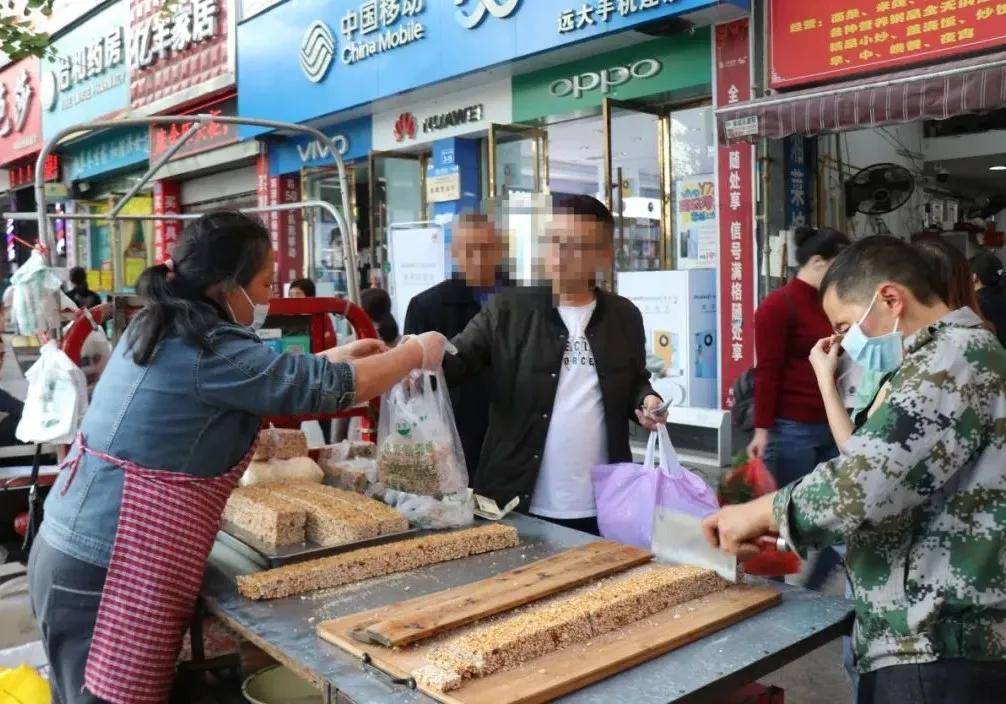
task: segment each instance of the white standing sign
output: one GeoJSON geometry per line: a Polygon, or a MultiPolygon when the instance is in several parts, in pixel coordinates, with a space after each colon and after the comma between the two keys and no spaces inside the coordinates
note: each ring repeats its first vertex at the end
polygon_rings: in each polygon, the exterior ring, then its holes
{"type": "Polygon", "coordinates": [[[390,293],[394,315],[400,329],[404,328],[406,311],[413,297],[446,279],[446,254],[444,232],[442,226],[431,223],[402,223],[389,226],[390,260],[390,293]]]}

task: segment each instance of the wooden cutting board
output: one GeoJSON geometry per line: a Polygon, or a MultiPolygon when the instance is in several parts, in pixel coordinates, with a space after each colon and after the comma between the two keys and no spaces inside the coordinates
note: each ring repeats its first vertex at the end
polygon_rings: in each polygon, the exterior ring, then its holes
{"type": "MultiPolygon", "coordinates": [[[[777,604],[781,595],[771,588],[736,585],[717,593],[671,608],[639,622],[594,639],[590,643],[566,648],[529,662],[517,668],[467,682],[458,690],[442,693],[419,687],[428,695],[446,704],[538,704],[568,694],[689,643],[777,604]]],[[[322,623],[317,629],[320,637],[369,662],[392,677],[409,679],[412,671],[427,663],[425,657],[436,641],[428,641],[400,649],[363,644],[351,635],[362,625],[384,617],[396,607],[391,606],[322,623]]]]}
{"type": "Polygon", "coordinates": [[[486,617],[506,611],[580,585],[592,580],[626,570],[650,561],[653,555],[644,550],[609,541],[599,541],[578,547],[481,581],[410,600],[374,614],[373,622],[359,624],[364,636],[384,646],[403,646],[486,617]]]}

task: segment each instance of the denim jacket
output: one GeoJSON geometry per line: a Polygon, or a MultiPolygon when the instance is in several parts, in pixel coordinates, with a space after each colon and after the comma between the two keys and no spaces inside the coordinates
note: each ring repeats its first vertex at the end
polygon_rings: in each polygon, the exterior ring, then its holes
{"type": "MultiPolygon", "coordinates": [[[[253,331],[223,322],[208,332],[206,350],[175,336],[162,340],[148,366],[137,366],[123,337],[99,381],[81,430],[88,447],[108,455],[129,460],[141,466],[207,477],[222,475],[240,460],[254,441],[262,416],[332,412],[352,406],[355,398],[355,372],[350,364],[334,364],[316,356],[279,354],[262,344],[253,331]]],[[[68,488],[69,471],[62,472],[45,502],[45,515],[40,534],[51,546],[75,558],[100,566],[108,565],[118,520],[123,486],[122,471],[86,454],[68,488]]]]}

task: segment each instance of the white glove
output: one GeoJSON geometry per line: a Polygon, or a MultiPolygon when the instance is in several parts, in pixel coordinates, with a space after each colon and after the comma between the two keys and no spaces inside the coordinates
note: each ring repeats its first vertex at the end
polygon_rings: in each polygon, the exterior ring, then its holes
{"type": "Polygon", "coordinates": [[[443,359],[446,352],[457,354],[456,348],[445,336],[437,332],[427,332],[416,336],[408,336],[403,339],[403,343],[416,343],[421,347],[423,355],[420,369],[428,371],[439,371],[442,367],[443,359]]]}

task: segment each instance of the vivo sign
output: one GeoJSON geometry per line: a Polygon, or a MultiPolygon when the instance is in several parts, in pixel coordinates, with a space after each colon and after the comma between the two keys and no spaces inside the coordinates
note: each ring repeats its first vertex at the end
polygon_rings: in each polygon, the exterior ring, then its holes
{"type": "MultiPolygon", "coordinates": [[[[332,156],[329,144],[322,144],[319,140],[315,139],[304,145],[297,145],[297,149],[301,162],[306,163],[317,160],[326,159],[332,156]]],[[[349,150],[349,139],[341,134],[337,134],[332,137],[339,154],[344,157],[349,150]]]]}
{"type": "Polygon", "coordinates": [[[634,79],[646,79],[654,77],[662,71],[663,65],[658,59],[643,59],[632,64],[612,67],[594,72],[587,72],[554,81],[550,86],[549,90],[552,95],[558,98],[563,98],[571,95],[577,99],[587,92],[598,90],[606,94],[612,89],[627,83],[634,79]]]}

